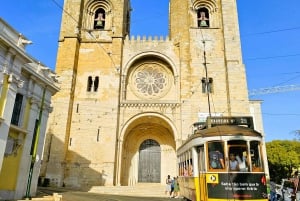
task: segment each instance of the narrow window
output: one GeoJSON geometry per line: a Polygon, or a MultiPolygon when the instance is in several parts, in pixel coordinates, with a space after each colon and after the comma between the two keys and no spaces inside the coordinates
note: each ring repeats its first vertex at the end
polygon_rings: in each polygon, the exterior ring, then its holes
{"type": "Polygon", "coordinates": [[[105,10],[101,8],[100,8],[96,10],[94,20],[94,29],[104,29],[105,27],[105,10]]]}
{"type": "Polygon", "coordinates": [[[210,26],[209,15],[208,9],[204,8],[200,8],[199,10],[198,8],[197,15],[198,23],[198,27],[208,27],[210,26]]]}
{"type": "Polygon", "coordinates": [[[92,81],[92,76],[89,76],[88,79],[87,87],[87,91],[90,92],[92,88],[93,80],[92,81]]]}
{"type": "Polygon", "coordinates": [[[14,105],[13,112],[11,120],[11,124],[16,125],[18,126],[20,118],[21,111],[23,98],[23,95],[19,94],[16,94],[15,101],[14,105]]]}
{"type": "Polygon", "coordinates": [[[97,92],[98,90],[99,81],[99,77],[97,76],[96,75],[94,82],[94,91],[97,92]]]}
{"type": "Polygon", "coordinates": [[[39,121],[40,120],[36,119],[35,124],[33,135],[32,139],[31,150],[30,151],[30,155],[33,155],[35,147],[35,143],[37,136],[37,132],[39,121]]]}
{"type": "Polygon", "coordinates": [[[203,77],[201,80],[202,86],[202,93],[212,93],[213,91],[213,80],[212,78],[208,78],[206,81],[206,78],[203,77]]]}
{"type": "Polygon", "coordinates": [[[248,149],[246,141],[238,140],[231,140],[233,141],[228,141],[228,151],[229,161],[228,166],[229,164],[229,170],[232,171],[248,172],[249,170],[249,158],[248,149]]]}
{"type": "Polygon", "coordinates": [[[100,138],[100,128],[98,128],[97,135],[97,142],[99,142],[100,138]]]}

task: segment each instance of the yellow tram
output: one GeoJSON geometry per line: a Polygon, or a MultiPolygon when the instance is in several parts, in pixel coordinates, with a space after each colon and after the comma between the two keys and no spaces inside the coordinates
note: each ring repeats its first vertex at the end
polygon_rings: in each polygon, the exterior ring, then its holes
{"type": "Polygon", "coordinates": [[[180,194],[189,200],[196,201],[212,201],[231,200],[258,201],[267,200],[266,167],[265,163],[266,159],[266,153],[262,135],[253,129],[252,117],[217,117],[209,119],[211,123],[208,127],[197,130],[177,150],[178,172],[178,178],[180,189],[180,194]]]}

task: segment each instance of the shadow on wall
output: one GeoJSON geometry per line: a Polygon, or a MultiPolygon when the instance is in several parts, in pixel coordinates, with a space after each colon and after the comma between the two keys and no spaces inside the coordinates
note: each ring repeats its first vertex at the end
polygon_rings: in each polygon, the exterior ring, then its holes
{"type": "Polygon", "coordinates": [[[94,186],[104,186],[107,182],[108,174],[103,170],[107,167],[105,165],[98,163],[91,163],[91,161],[84,157],[73,151],[68,151],[66,159],[63,161],[58,159],[61,155],[62,151],[66,145],[54,135],[47,135],[47,137],[44,149],[44,154],[40,174],[38,181],[38,186],[45,187],[64,187],[83,190],[84,191],[88,191],[94,186]],[[64,175],[62,180],[59,179],[61,173],[64,175]],[[55,145],[55,149],[53,148],[55,145]]]}

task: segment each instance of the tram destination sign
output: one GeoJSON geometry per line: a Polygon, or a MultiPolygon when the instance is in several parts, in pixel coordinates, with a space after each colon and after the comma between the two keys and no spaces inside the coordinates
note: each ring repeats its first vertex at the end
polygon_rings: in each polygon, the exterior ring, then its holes
{"type": "Polygon", "coordinates": [[[249,128],[254,129],[253,118],[249,116],[237,117],[227,117],[221,116],[223,117],[212,117],[207,119],[207,123],[211,125],[213,128],[213,126],[222,125],[230,125],[247,126],[249,128]],[[210,123],[209,121],[210,118],[210,123]]]}

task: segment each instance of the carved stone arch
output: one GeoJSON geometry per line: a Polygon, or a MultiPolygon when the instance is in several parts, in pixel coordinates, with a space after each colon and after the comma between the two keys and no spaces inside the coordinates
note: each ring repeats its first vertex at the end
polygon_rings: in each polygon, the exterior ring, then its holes
{"type": "Polygon", "coordinates": [[[83,25],[84,29],[91,30],[95,29],[94,24],[95,26],[95,18],[97,17],[96,15],[99,11],[100,10],[104,12],[104,17],[103,15],[104,21],[104,25],[103,29],[108,30],[106,29],[111,29],[112,25],[112,15],[113,7],[111,2],[107,0],[90,0],[92,1],[88,1],[85,6],[84,21],[83,25]]]}
{"type": "Polygon", "coordinates": [[[134,125],[133,122],[135,122],[139,119],[152,117],[158,119],[160,123],[161,124],[169,129],[173,135],[174,139],[175,140],[179,138],[177,130],[175,125],[173,121],[168,117],[162,114],[157,113],[153,112],[146,112],[144,113],[136,114],[125,122],[123,127],[121,129],[120,134],[118,140],[123,141],[127,133],[127,132],[131,130],[133,125],[134,125]]]}
{"type": "Polygon", "coordinates": [[[131,59],[124,68],[122,76],[122,92],[123,90],[122,99],[125,100],[135,100],[139,101],[146,100],[158,100],[167,99],[172,100],[176,99],[176,90],[178,86],[178,81],[177,79],[178,75],[177,70],[172,62],[168,57],[157,52],[145,52],[138,55],[131,59]]]}
{"type": "Polygon", "coordinates": [[[192,6],[194,10],[197,10],[203,7],[207,8],[209,11],[211,13],[215,11],[216,11],[217,7],[216,2],[215,0],[198,0],[194,2],[192,6]]]}
{"type": "Polygon", "coordinates": [[[218,11],[217,5],[215,0],[197,0],[193,2],[192,9],[195,11],[194,14],[193,18],[197,19],[193,21],[197,22],[196,23],[198,28],[199,26],[199,12],[204,11],[205,11],[207,20],[207,24],[209,24],[209,27],[216,27],[218,26],[217,19],[218,19],[217,14],[217,9],[218,11]]]}
{"type": "Polygon", "coordinates": [[[156,57],[167,63],[171,69],[173,73],[174,77],[178,77],[178,69],[177,69],[175,64],[169,57],[158,52],[150,51],[148,52],[144,52],[136,55],[129,60],[125,65],[123,69],[123,76],[126,76],[128,73],[129,69],[136,61],[141,59],[143,58],[150,57],[148,56],[156,57]]]}

